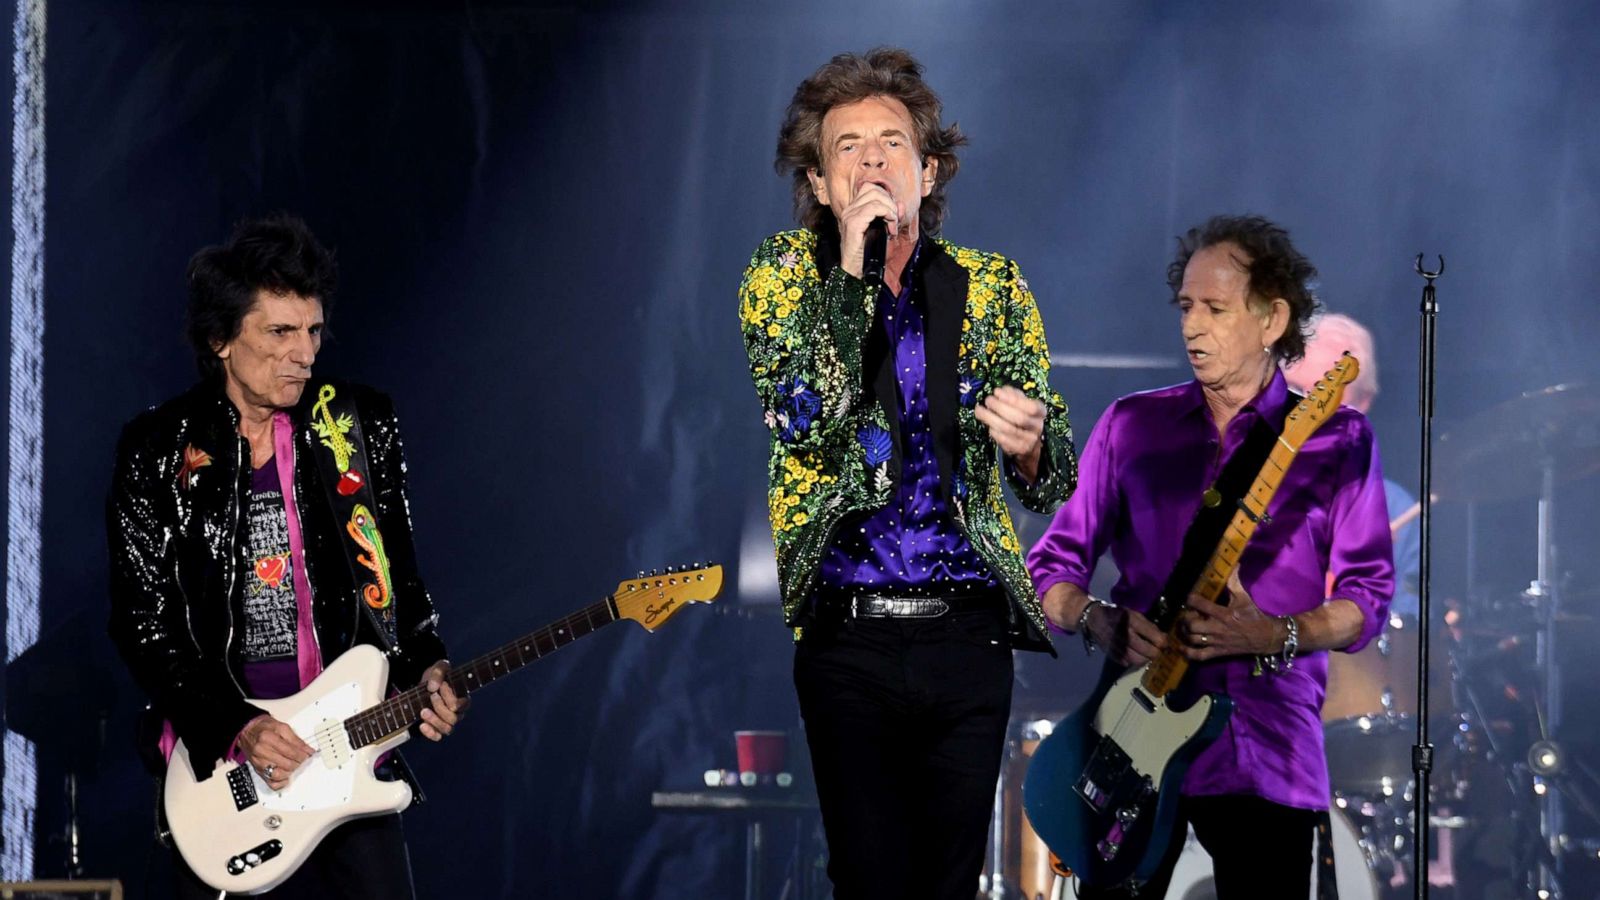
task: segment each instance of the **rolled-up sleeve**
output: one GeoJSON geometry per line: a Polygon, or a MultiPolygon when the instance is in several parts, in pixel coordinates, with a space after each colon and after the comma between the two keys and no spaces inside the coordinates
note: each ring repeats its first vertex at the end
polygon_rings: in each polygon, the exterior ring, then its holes
{"type": "Polygon", "coordinates": [[[1087,591],[1097,561],[1109,545],[1113,514],[1117,507],[1117,493],[1111,435],[1115,432],[1117,406],[1113,404],[1095,426],[1079,458],[1077,491],[1057,510],[1050,526],[1030,550],[1027,564],[1037,592],[1041,597],[1054,585],[1067,581],[1087,591]]]}
{"type": "Polygon", "coordinates": [[[1395,586],[1393,549],[1381,462],[1377,442],[1365,418],[1353,420],[1351,431],[1351,445],[1346,455],[1343,475],[1331,512],[1331,541],[1329,555],[1329,570],[1335,574],[1329,597],[1351,600],[1358,607],[1363,618],[1361,634],[1345,651],[1353,653],[1360,650],[1382,631],[1395,586]]]}

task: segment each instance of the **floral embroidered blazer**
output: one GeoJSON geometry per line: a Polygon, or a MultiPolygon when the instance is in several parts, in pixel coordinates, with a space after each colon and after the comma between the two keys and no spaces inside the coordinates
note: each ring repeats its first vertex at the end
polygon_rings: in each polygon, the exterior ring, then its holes
{"type": "MultiPolygon", "coordinates": [[[[900,471],[901,451],[893,356],[883,329],[876,326],[876,291],[837,266],[837,242],[806,229],[778,233],[760,245],[742,279],[739,313],[752,374],[770,434],[769,505],[786,624],[804,626],[805,604],[825,551],[843,519],[879,509],[891,501],[900,471]]],[[[926,300],[929,412],[944,494],[958,526],[1012,598],[1014,644],[1039,649],[1048,647],[1043,612],[1024,564],[1017,535],[1002,496],[1002,473],[1025,508],[1050,514],[1069,497],[1076,484],[1076,460],[1065,401],[1048,385],[1049,355],[1037,305],[1016,264],[1003,256],[962,248],[940,239],[925,241],[917,262],[926,300]],[[972,410],[997,387],[1009,383],[1046,404],[1045,446],[1036,483],[1026,484],[1007,463],[972,410]]]]}

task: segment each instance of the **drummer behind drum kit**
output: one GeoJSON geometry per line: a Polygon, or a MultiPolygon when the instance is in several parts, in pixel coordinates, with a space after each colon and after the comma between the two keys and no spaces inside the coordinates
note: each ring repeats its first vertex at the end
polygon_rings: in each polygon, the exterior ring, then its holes
{"type": "MultiPolygon", "coordinates": [[[[1563,610],[1554,556],[1555,486],[1600,472],[1600,388],[1568,384],[1526,394],[1479,413],[1438,440],[1440,499],[1470,503],[1538,498],[1537,576],[1514,602],[1449,604],[1433,658],[1429,703],[1433,734],[1440,736],[1429,820],[1434,851],[1429,867],[1430,895],[1468,900],[1533,897],[1595,898],[1593,871],[1600,871],[1600,776],[1564,743],[1557,632],[1587,625],[1600,636],[1600,617],[1563,610]],[[1595,867],[1585,879],[1579,865],[1595,867]]],[[[1413,895],[1411,749],[1415,742],[1418,632],[1414,618],[1392,614],[1381,636],[1357,654],[1330,653],[1328,689],[1323,714],[1332,791],[1330,838],[1341,900],[1395,900],[1413,895]]],[[[1048,851],[1033,833],[1020,806],[1021,785],[1032,750],[1062,715],[1034,713],[1015,719],[998,793],[990,860],[980,895],[991,900],[1051,900],[1055,895],[1048,851]]],[[[1190,834],[1174,873],[1166,900],[1211,900],[1210,860],[1190,834]]],[[[1396,531],[1416,515],[1414,510],[1391,510],[1396,531]]],[[[1574,543],[1594,546],[1592,537],[1574,543]]]]}

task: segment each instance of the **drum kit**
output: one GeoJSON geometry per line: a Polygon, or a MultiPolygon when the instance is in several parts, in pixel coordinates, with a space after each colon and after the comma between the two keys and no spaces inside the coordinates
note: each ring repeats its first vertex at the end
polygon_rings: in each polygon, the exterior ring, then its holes
{"type": "MultiPolygon", "coordinates": [[[[1430,740],[1436,748],[1430,787],[1429,896],[1472,899],[1600,898],[1600,764],[1585,760],[1600,749],[1600,716],[1565,716],[1562,687],[1579,683],[1579,668],[1600,666],[1587,640],[1600,635],[1600,594],[1571,592],[1556,568],[1555,488],[1600,472],[1600,389],[1592,385],[1561,385],[1520,396],[1481,412],[1438,439],[1435,500],[1467,508],[1467,566],[1473,566],[1473,510],[1491,502],[1537,500],[1537,574],[1526,589],[1508,600],[1483,599],[1469,587],[1466,600],[1434,598],[1429,687],[1430,740]]],[[[1414,895],[1412,746],[1416,743],[1418,622],[1408,615],[1391,615],[1380,637],[1356,654],[1331,653],[1323,721],[1331,787],[1330,838],[1339,896],[1345,900],[1393,900],[1414,895]]],[[[1032,749],[1064,713],[1053,706],[1015,718],[997,797],[990,853],[980,896],[992,900],[1049,900],[1059,895],[1048,852],[1029,828],[1020,805],[1021,784],[1032,749]]],[[[1214,899],[1209,859],[1190,834],[1166,895],[1169,900],[1214,899]]],[[[1414,510],[1392,510],[1396,532],[1416,515],[1414,510]]],[[[1596,546],[1591,535],[1571,541],[1570,547],[1596,546]]]]}

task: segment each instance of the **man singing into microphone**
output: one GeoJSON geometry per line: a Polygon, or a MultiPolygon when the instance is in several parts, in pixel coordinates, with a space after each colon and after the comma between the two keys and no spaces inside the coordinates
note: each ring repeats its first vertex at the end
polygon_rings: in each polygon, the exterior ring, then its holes
{"type": "Polygon", "coordinates": [[[791,176],[799,228],[772,236],[758,248],[740,287],[740,317],[752,373],[770,434],[769,505],[786,620],[796,633],[795,679],[830,849],[829,873],[838,899],[904,897],[971,899],[977,887],[1010,704],[1013,648],[1047,650],[1046,624],[1001,493],[1004,479],[1027,508],[1048,513],[1066,500],[1075,485],[1076,463],[1065,402],[1048,386],[1049,356],[1036,304],[1015,263],[1001,256],[955,246],[937,237],[963,136],[941,122],[941,101],[921,79],[921,66],[903,49],[838,55],[798,86],[780,130],[776,167],[791,176]],[[868,248],[875,221],[885,229],[882,249],[868,248]]]}

